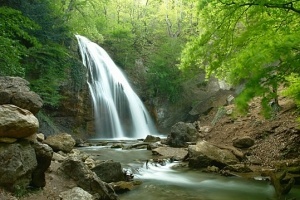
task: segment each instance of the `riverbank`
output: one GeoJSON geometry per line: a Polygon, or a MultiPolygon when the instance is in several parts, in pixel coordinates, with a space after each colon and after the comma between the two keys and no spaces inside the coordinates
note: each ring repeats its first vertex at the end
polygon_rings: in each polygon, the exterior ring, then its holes
{"type": "MultiPolygon", "coordinates": [[[[199,122],[202,127],[211,127],[202,135],[202,139],[218,146],[223,146],[232,147],[235,138],[249,137],[254,140],[254,145],[248,148],[242,148],[238,149],[247,157],[244,164],[254,171],[259,172],[270,170],[286,169],[294,164],[293,162],[299,160],[299,127],[296,119],[298,115],[294,103],[288,99],[282,98],[279,101],[282,108],[278,114],[273,119],[267,120],[260,115],[261,110],[258,99],[255,99],[250,105],[249,113],[245,116],[236,116],[232,114],[235,108],[231,105],[223,107],[230,113],[223,116],[212,126],[212,122],[215,118],[216,114],[219,110],[212,110],[208,115],[200,117],[199,122]]],[[[59,175],[58,169],[61,165],[61,161],[53,158],[49,168],[46,172],[46,186],[42,189],[29,191],[19,191],[16,198],[6,192],[0,190],[0,199],[13,199],[28,200],[32,199],[39,200],[59,200],[61,192],[69,190],[75,187],[76,183],[69,178],[59,175]]],[[[299,174],[299,164],[298,167],[294,168],[294,172],[299,174]]],[[[241,176],[248,176],[244,172],[241,176]]],[[[254,174],[247,174],[252,178],[254,174]]],[[[145,162],[141,160],[140,163],[145,162]]]]}
{"type": "MultiPolygon", "coordinates": [[[[296,106],[292,100],[285,98],[280,98],[279,102],[281,109],[272,119],[265,119],[261,114],[261,110],[260,99],[256,98],[250,104],[249,111],[246,116],[234,116],[234,114],[226,115],[219,120],[205,138],[206,140],[215,144],[232,145],[235,138],[240,138],[248,136],[256,141],[253,146],[247,149],[240,149],[250,156],[251,154],[251,159],[263,167],[272,167],[276,161],[299,158],[299,152],[300,134],[299,123],[295,119],[300,116],[296,109],[296,106]]],[[[215,115],[216,111],[200,118],[201,127],[207,125],[211,126],[211,122],[215,115]]],[[[235,107],[233,105],[229,105],[224,108],[234,112],[235,107]]]]}

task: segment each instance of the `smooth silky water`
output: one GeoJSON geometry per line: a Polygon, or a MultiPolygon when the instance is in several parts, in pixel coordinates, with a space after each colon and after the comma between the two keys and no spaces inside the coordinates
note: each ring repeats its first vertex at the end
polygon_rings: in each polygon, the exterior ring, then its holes
{"type": "Polygon", "coordinates": [[[87,69],[87,82],[90,92],[94,111],[95,127],[96,131],[95,135],[95,139],[112,138],[144,138],[150,134],[157,134],[157,131],[149,113],[143,103],[130,85],[122,71],[117,66],[104,49],[97,44],[91,41],[84,36],[76,35],[83,64],[87,69]]]}
{"type": "MultiPolygon", "coordinates": [[[[142,184],[138,186],[133,190],[119,195],[121,200],[275,200],[275,192],[273,187],[266,181],[260,181],[247,179],[236,177],[225,177],[215,174],[205,173],[185,168],[177,167],[173,168],[171,167],[179,163],[169,163],[165,166],[149,164],[146,166],[146,160],[151,159],[152,155],[151,151],[136,149],[127,150],[110,148],[110,144],[106,146],[98,146],[82,148],[79,149],[95,157],[95,159],[104,160],[113,160],[121,163],[123,168],[131,171],[134,175],[134,180],[141,180],[142,184]]],[[[300,187],[295,187],[290,192],[286,199],[293,197],[300,197],[300,187]]],[[[129,144],[137,143],[135,141],[130,141],[129,144]]],[[[114,143],[118,141],[110,141],[114,143]]]]}

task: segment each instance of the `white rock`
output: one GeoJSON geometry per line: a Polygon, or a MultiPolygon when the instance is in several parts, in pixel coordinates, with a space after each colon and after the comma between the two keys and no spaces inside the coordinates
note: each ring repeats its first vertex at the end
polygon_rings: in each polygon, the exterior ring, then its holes
{"type": "Polygon", "coordinates": [[[93,196],[91,194],[79,187],[75,187],[71,189],[60,193],[59,198],[60,196],[61,200],[93,200],[93,196]]]}

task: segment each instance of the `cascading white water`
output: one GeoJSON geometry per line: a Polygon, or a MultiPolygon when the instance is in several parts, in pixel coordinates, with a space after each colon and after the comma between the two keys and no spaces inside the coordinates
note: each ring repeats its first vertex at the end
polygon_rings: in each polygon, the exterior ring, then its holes
{"type": "Polygon", "coordinates": [[[93,103],[94,109],[96,132],[96,138],[143,138],[150,134],[156,134],[157,132],[151,118],[142,102],[133,90],[120,69],[115,64],[105,50],[85,37],[78,35],[76,35],[78,42],[83,64],[88,68],[88,84],[93,103]]]}

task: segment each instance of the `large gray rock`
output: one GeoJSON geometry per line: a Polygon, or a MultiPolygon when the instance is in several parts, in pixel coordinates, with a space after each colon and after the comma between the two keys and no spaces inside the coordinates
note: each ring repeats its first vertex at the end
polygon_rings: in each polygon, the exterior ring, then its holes
{"type": "Polygon", "coordinates": [[[178,160],[182,160],[187,156],[188,152],[186,148],[180,148],[164,147],[159,147],[154,149],[153,148],[152,153],[155,155],[159,155],[163,157],[164,158],[172,158],[178,160]]]}
{"type": "Polygon", "coordinates": [[[151,135],[147,135],[147,136],[144,140],[144,142],[148,142],[150,143],[153,142],[151,143],[156,142],[162,140],[158,137],[151,135]]]}
{"type": "Polygon", "coordinates": [[[171,146],[172,147],[188,147],[187,142],[195,141],[196,140],[198,131],[194,125],[190,123],[179,122],[172,126],[170,135],[168,135],[167,142],[167,144],[171,146]]]}
{"type": "Polygon", "coordinates": [[[227,103],[228,96],[232,94],[233,92],[229,90],[218,90],[210,96],[211,95],[205,96],[201,99],[202,100],[195,102],[193,106],[191,111],[188,113],[191,115],[199,115],[208,113],[212,108],[215,108],[226,105],[227,103]]]}
{"type": "Polygon", "coordinates": [[[28,137],[29,136],[37,132],[39,125],[38,119],[29,111],[10,104],[6,104],[4,105],[0,105],[0,137],[22,138],[28,137]]]}
{"type": "Polygon", "coordinates": [[[53,149],[46,144],[44,144],[37,142],[32,145],[35,151],[36,155],[37,162],[37,166],[33,172],[32,176],[32,180],[31,185],[35,187],[43,187],[46,185],[45,174],[46,171],[49,167],[50,166],[53,154],[53,149]]]}
{"type": "Polygon", "coordinates": [[[41,108],[43,104],[42,100],[39,95],[35,93],[29,89],[29,82],[19,77],[10,77],[6,76],[4,77],[0,77],[0,105],[7,104],[13,104],[21,108],[28,110],[34,114],[36,114],[41,108]]]}
{"type": "Polygon", "coordinates": [[[31,176],[34,169],[36,168],[37,164],[36,156],[34,148],[30,145],[29,141],[23,141],[10,144],[0,143],[0,185],[5,188],[11,191],[16,191],[24,189],[28,186],[31,181],[31,176]]]}
{"type": "Polygon", "coordinates": [[[254,145],[255,142],[251,137],[247,136],[243,136],[245,137],[234,138],[233,141],[233,146],[239,148],[248,148],[254,145]]]}
{"type": "Polygon", "coordinates": [[[139,182],[129,181],[120,181],[118,182],[110,183],[110,184],[116,192],[121,193],[127,192],[133,190],[135,186],[135,185],[139,185],[140,184],[139,182]]]}
{"type": "Polygon", "coordinates": [[[100,163],[99,163],[94,167],[91,170],[96,173],[98,177],[100,177],[101,180],[108,183],[112,182],[125,181],[125,175],[123,171],[122,170],[121,163],[119,162],[109,161],[105,161],[100,163]]]}
{"type": "Polygon", "coordinates": [[[200,141],[195,145],[191,145],[188,147],[189,159],[189,167],[194,168],[205,168],[209,166],[215,166],[219,168],[223,168],[226,166],[235,164],[239,162],[239,161],[235,156],[233,153],[226,149],[221,149],[205,141],[200,141]]]}
{"type": "Polygon", "coordinates": [[[92,195],[86,191],[79,187],[75,187],[71,189],[63,192],[59,195],[61,199],[62,200],[94,200],[93,195],[92,195]]]}
{"type": "Polygon", "coordinates": [[[93,172],[80,160],[79,160],[74,157],[70,157],[70,158],[64,161],[59,169],[62,173],[73,179],[77,184],[80,187],[90,193],[94,195],[97,195],[99,197],[96,199],[105,200],[115,200],[119,199],[118,197],[111,186],[104,182],[93,172]]]}
{"type": "Polygon", "coordinates": [[[53,150],[57,152],[58,151],[62,151],[67,153],[71,151],[74,147],[76,143],[75,139],[69,134],[65,133],[59,133],[59,134],[48,136],[44,142],[45,143],[49,145],[53,150]]]}

